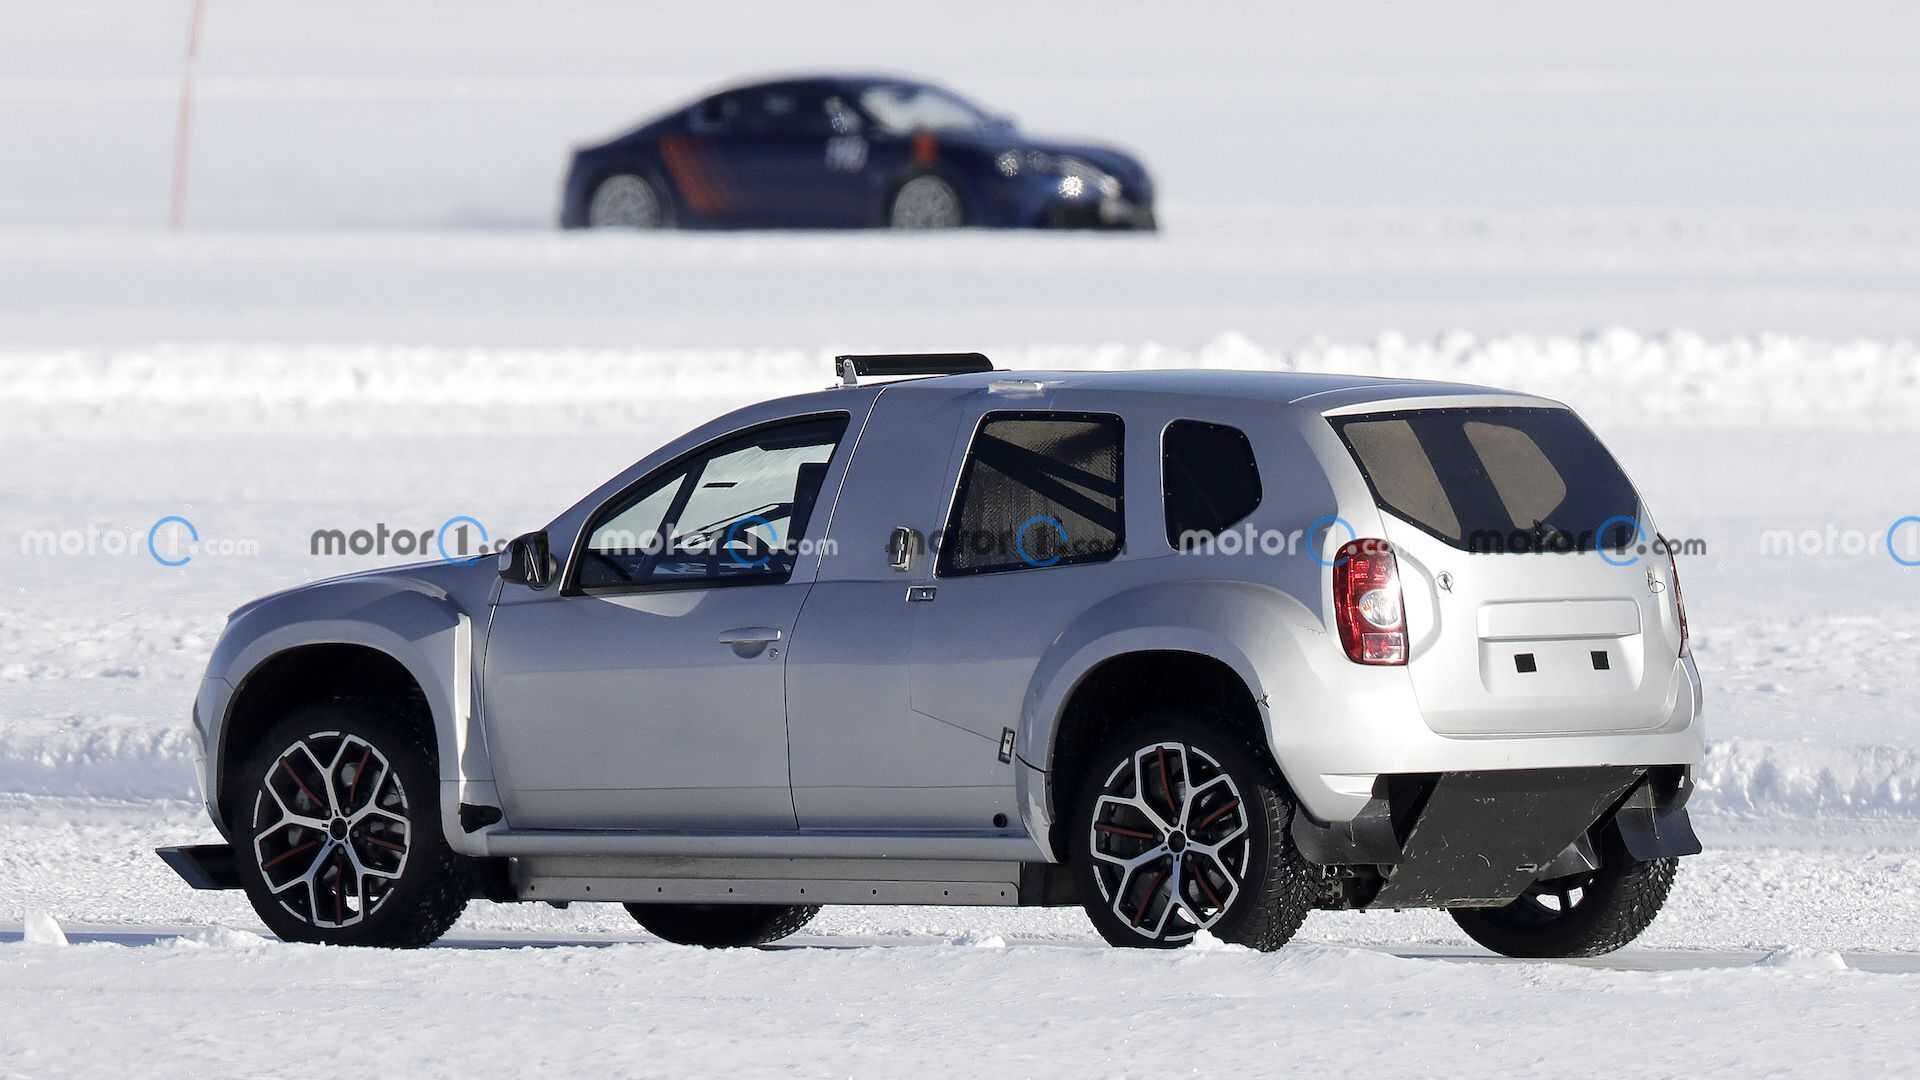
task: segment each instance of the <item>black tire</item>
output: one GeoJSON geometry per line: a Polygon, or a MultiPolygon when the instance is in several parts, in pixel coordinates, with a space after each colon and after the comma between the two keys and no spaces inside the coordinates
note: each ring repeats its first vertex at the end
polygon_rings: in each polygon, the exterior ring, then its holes
{"type": "Polygon", "coordinates": [[[1472,939],[1496,953],[1515,958],[1542,959],[1602,956],[1632,942],[1653,922],[1669,894],[1677,873],[1678,860],[1671,857],[1643,862],[1631,860],[1617,841],[1606,845],[1602,867],[1588,874],[1535,884],[1526,895],[1501,908],[1451,909],[1454,920],[1472,939]]]}
{"type": "Polygon", "coordinates": [[[1107,741],[1086,766],[1073,796],[1068,854],[1086,912],[1103,939],[1117,947],[1174,948],[1186,945],[1203,927],[1222,940],[1264,951],[1278,950],[1295,934],[1312,905],[1313,869],[1294,846],[1289,827],[1294,802],[1275,768],[1246,739],[1211,717],[1162,714],[1133,724],[1107,741]],[[1128,872],[1095,855],[1096,843],[1107,858],[1142,858],[1156,850],[1162,853],[1128,872]],[[1153,819],[1122,803],[1130,798],[1144,802],[1176,828],[1164,833],[1153,819]],[[1175,886],[1182,892],[1179,905],[1172,900],[1175,886]]]}
{"type": "Polygon", "coordinates": [[[470,894],[470,866],[446,842],[439,811],[439,780],[432,734],[392,704],[376,701],[340,701],[302,707],[272,727],[247,754],[239,773],[230,826],[239,878],[257,914],[276,936],[290,942],[417,949],[438,940],[462,914],[470,894]],[[323,831],[289,819],[289,813],[329,823],[323,831]]]}
{"type": "Polygon", "coordinates": [[[675,944],[715,948],[747,947],[767,944],[791,935],[811,922],[821,909],[818,905],[694,904],[644,904],[630,903],[625,905],[627,912],[649,933],[675,944]]]}

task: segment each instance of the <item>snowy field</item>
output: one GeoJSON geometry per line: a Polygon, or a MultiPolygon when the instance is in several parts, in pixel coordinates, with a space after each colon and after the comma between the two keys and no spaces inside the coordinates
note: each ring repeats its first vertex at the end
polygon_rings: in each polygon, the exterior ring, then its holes
{"type": "Polygon", "coordinates": [[[1920,18],[1892,5],[1490,6],[1194,15],[1177,5],[820,8],[764,2],[702,14],[630,4],[208,5],[189,232],[163,231],[185,2],[82,1],[0,11],[0,668],[0,1076],[280,1076],[374,1067],[404,1077],[537,1070],[551,1075],[1216,1075],[1339,1069],[1379,1077],[1629,1070],[1634,1076],[1817,1076],[1920,1071],[1920,570],[1920,522],[1887,532],[1920,504],[1920,18]],[[1684,863],[1670,907],[1636,947],[1586,965],[1490,961],[1437,913],[1314,914],[1294,947],[1270,957],[1217,946],[1152,957],[1106,951],[1078,912],[830,908],[791,947],[718,955],[650,940],[617,909],[474,905],[445,948],[404,956],[271,944],[239,895],[190,892],[150,852],[214,835],[191,801],[185,726],[195,684],[227,611],[260,593],[387,559],[312,555],[312,532],[480,519],[495,539],[533,528],[670,436],[734,404],[826,384],[834,352],[981,348],[1002,366],[1314,369],[1494,382],[1569,400],[1614,447],[1670,534],[1705,544],[1681,564],[1713,738],[1694,807],[1708,852],[1684,863]],[[928,73],[1047,133],[1100,135],[1139,150],[1160,183],[1165,231],[1156,237],[803,235],[587,236],[550,230],[566,149],[739,74],[845,66],[928,73]],[[168,514],[191,519],[208,548],[177,568],[149,556],[147,530],[168,514]]]}

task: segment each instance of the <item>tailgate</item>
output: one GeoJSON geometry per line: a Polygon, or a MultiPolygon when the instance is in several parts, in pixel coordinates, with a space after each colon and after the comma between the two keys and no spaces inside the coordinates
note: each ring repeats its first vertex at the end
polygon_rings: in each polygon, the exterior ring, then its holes
{"type": "Polygon", "coordinates": [[[1570,411],[1558,408],[1477,407],[1416,410],[1330,418],[1369,481],[1399,563],[1407,620],[1410,675],[1427,724],[1435,732],[1457,736],[1633,732],[1661,726],[1686,686],[1664,560],[1647,541],[1653,535],[1630,483],[1599,441],[1570,411]]]}

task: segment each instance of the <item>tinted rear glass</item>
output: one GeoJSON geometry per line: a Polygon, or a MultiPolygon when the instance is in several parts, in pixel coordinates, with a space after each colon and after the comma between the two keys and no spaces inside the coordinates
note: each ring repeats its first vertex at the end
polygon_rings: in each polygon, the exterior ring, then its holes
{"type": "Polygon", "coordinates": [[[1183,551],[1204,537],[1214,536],[1252,513],[1262,499],[1262,489],[1257,464],[1247,435],[1232,426],[1182,419],[1169,424],[1163,435],[1163,488],[1166,534],[1169,545],[1183,551]]]}
{"type": "Polygon", "coordinates": [[[1617,550],[1634,540],[1639,500],[1617,462],[1587,427],[1570,411],[1544,408],[1479,408],[1404,411],[1332,418],[1333,425],[1365,475],[1380,506],[1455,547],[1478,552],[1593,551],[1598,545],[1617,550]]]}

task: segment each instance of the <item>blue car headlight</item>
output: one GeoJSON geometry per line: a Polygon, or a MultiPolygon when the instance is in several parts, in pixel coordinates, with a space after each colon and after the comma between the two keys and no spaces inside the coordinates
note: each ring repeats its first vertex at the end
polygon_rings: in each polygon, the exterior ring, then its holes
{"type": "Polygon", "coordinates": [[[1035,150],[1021,155],[1009,150],[995,159],[999,171],[1011,179],[1024,171],[1039,176],[1058,178],[1057,191],[1062,198],[1073,199],[1094,195],[1104,198],[1118,198],[1122,189],[1118,179],[1086,161],[1069,155],[1054,154],[1035,150]]]}

